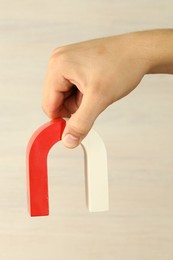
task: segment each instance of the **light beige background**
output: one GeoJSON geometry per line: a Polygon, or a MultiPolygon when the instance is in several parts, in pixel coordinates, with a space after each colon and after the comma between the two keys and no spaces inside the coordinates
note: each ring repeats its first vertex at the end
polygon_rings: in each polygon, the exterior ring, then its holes
{"type": "Polygon", "coordinates": [[[173,0],[130,0],[126,1],[120,0],[56,0],[1,0],[0,5],[0,155],[0,260],[70,260],[173,260],[173,102],[173,76],[169,75],[146,76],[140,85],[132,94],[108,108],[98,119],[94,127],[101,135],[107,148],[109,169],[110,199],[110,211],[106,213],[89,214],[85,204],[83,157],[82,149],[68,150],[63,148],[62,144],[57,144],[50,152],[49,163],[50,216],[41,218],[30,218],[27,211],[26,196],[25,165],[25,151],[27,143],[34,130],[48,120],[41,110],[41,97],[47,62],[52,50],[58,46],[78,41],[137,30],[173,27],[173,0]]]}

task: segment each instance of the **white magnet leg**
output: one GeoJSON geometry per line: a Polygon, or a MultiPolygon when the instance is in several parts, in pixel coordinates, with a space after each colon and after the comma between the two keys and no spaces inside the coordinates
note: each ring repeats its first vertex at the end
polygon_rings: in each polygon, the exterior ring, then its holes
{"type": "Polygon", "coordinates": [[[107,159],[107,155],[105,146],[102,140],[98,134],[93,130],[91,130],[89,134],[87,136],[82,142],[82,146],[84,151],[85,157],[85,175],[86,193],[87,203],[89,211],[92,212],[107,211],[109,208],[109,201],[108,182],[107,159]]]}

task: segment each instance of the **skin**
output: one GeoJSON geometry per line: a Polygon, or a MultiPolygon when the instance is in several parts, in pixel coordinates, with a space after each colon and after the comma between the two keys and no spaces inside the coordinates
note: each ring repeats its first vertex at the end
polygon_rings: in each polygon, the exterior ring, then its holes
{"type": "Polygon", "coordinates": [[[130,33],[111,37],[96,39],[57,48],[53,52],[49,60],[45,82],[42,105],[45,112],[51,119],[62,117],[69,117],[66,127],[64,131],[62,140],[65,146],[69,148],[73,148],[79,145],[82,140],[87,134],[91,128],[99,114],[111,104],[127,95],[138,86],[144,75],[149,74],[162,73],[173,74],[173,29],[163,29],[161,30],[155,30],[130,33]]]}

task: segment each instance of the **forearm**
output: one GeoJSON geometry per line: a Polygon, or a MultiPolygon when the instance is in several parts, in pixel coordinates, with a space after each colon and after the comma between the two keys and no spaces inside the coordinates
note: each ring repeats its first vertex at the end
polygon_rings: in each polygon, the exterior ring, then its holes
{"type": "Polygon", "coordinates": [[[141,44],[141,51],[144,58],[148,59],[148,74],[153,74],[162,73],[173,74],[173,29],[158,29],[160,30],[155,30],[147,31],[132,33],[133,37],[135,37],[137,41],[139,47],[141,44]]]}

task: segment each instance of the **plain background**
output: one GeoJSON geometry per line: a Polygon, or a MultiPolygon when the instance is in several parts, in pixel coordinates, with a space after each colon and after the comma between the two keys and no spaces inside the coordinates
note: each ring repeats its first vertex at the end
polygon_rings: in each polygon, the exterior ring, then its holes
{"type": "Polygon", "coordinates": [[[65,149],[60,142],[50,152],[49,163],[50,217],[30,218],[27,211],[26,192],[25,154],[27,143],[31,135],[39,126],[48,121],[41,108],[41,98],[47,63],[53,49],[59,46],[92,38],[103,37],[138,30],[158,28],[173,28],[173,0],[116,0],[48,0],[1,0],[0,5],[0,155],[0,259],[5,260],[60,260],[96,260],[172,260],[173,256],[173,136],[173,75],[156,75],[145,76],[139,87],[128,96],[109,107],[97,120],[94,127],[104,140],[108,155],[110,198],[110,212],[93,214],[89,213],[85,205],[83,154],[81,147],[74,150],[65,149]]]}

